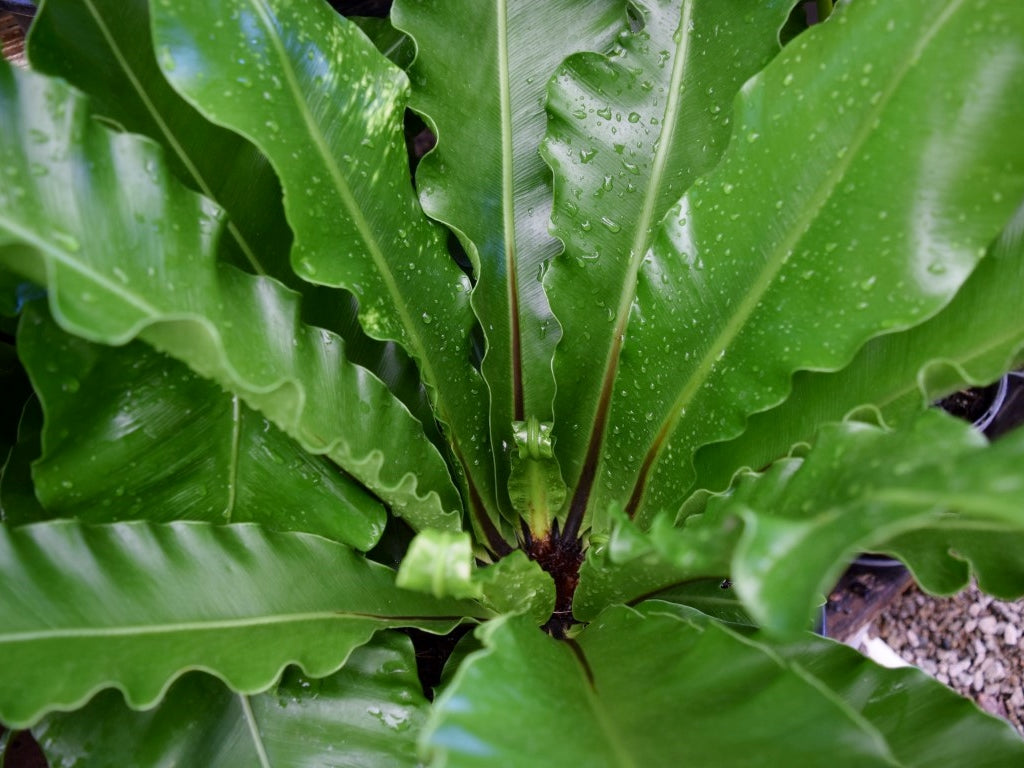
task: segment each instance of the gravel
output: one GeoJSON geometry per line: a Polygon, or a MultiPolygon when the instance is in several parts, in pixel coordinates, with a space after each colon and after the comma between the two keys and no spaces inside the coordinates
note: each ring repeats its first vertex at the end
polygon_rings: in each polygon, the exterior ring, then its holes
{"type": "Polygon", "coordinates": [[[890,604],[868,629],[868,635],[880,638],[901,657],[965,696],[974,700],[985,710],[1007,720],[1024,736],[1024,601],[1002,602],[982,593],[973,587],[952,598],[927,597],[914,586],[890,604]]]}

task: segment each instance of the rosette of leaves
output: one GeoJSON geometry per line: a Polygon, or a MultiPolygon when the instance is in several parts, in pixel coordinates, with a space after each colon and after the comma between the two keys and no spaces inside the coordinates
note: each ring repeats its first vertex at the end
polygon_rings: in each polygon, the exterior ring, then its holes
{"type": "Polygon", "coordinates": [[[951,594],[971,580],[1004,599],[1024,595],[1024,436],[1016,431],[993,443],[927,404],[964,386],[989,383],[1022,362],[1021,286],[1024,275],[1024,6],[1015,0],[853,0],[805,31],[794,0],[556,0],[552,3],[397,0],[389,20],[346,19],[321,0],[43,0],[29,37],[29,71],[0,65],[0,273],[2,279],[5,466],[0,484],[0,724],[32,731],[53,764],[224,765],[686,765],[1015,766],[1024,761],[1024,745],[1008,727],[915,670],[889,671],[806,629],[822,593],[858,550],[903,558],[926,590],[951,594]],[[429,127],[438,142],[410,174],[407,110],[429,127]],[[426,664],[462,636],[441,676],[426,664]]]}

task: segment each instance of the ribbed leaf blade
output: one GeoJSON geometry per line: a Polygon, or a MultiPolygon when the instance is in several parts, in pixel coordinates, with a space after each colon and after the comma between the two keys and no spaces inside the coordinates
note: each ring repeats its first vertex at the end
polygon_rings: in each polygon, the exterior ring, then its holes
{"type": "Polygon", "coordinates": [[[298,664],[309,676],[320,677],[339,669],[353,649],[365,643],[377,629],[407,625],[444,633],[475,608],[470,604],[435,599],[396,588],[393,571],[368,561],[345,546],[308,534],[268,532],[255,525],[216,526],[181,522],[168,525],[134,522],[97,526],[61,521],[0,530],[0,646],[5,662],[0,690],[0,720],[12,728],[28,725],[50,710],[77,708],[102,687],[119,687],[132,708],[147,708],[158,702],[171,681],[190,668],[211,671],[235,691],[252,694],[268,689],[288,663],[298,664]]]}
{"type": "Polygon", "coordinates": [[[168,165],[182,182],[224,207],[228,216],[226,243],[233,252],[237,266],[294,283],[286,258],[291,238],[281,203],[281,189],[273,172],[259,152],[241,137],[206,120],[171,88],[158,67],[150,32],[148,0],[47,0],[40,8],[32,26],[28,51],[33,70],[61,77],[88,94],[92,111],[128,131],[144,133],[165,148],[168,165]]]}
{"type": "Polygon", "coordinates": [[[1005,723],[998,722],[919,672],[883,671],[853,652],[833,652],[831,644],[809,642],[811,653],[827,655],[826,663],[807,671],[803,654],[738,633],[691,610],[652,601],[637,609],[611,608],[579,635],[575,651],[517,620],[493,621],[480,631],[486,649],[470,657],[436,704],[424,738],[438,764],[458,766],[489,762],[516,767],[550,763],[602,766],[691,765],[731,767],[756,765],[845,766],[959,766],[972,749],[983,752],[992,765],[1010,765],[1024,757],[1024,745],[1005,723]],[[932,741],[925,761],[912,751],[915,741],[932,741]],[[849,686],[851,676],[860,673],[861,687],[849,686]],[[581,706],[565,707],[566,701],[579,701],[581,706]]]}
{"type": "Polygon", "coordinates": [[[259,522],[274,530],[293,530],[319,534],[367,551],[377,542],[384,528],[385,512],[379,501],[325,458],[313,456],[234,396],[191,372],[187,366],[136,341],[121,348],[96,345],[62,332],[41,306],[33,305],[24,310],[17,343],[47,417],[42,436],[43,454],[32,468],[37,494],[51,517],[71,517],[91,523],[133,519],[167,520],[188,519],[220,523],[259,522]]]}
{"type": "Polygon", "coordinates": [[[1024,430],[1014,432],[990,445],[968,425],[937,411],[928,411],[900,431],[890,432],[869,424],[850,422],[823,426],[805,458],[784,458],[761,475],[746,474],[730,493],[708,498],[704,512],[687,517],[673,529],[670,515],[661,515],[647,533],[631,523],[614,527],[610,542],[589,554],[576,596],[578,618],[589,619],[608,604],[633,601],[695,578],[728,576],[757,625],[783,635],[802,631],[848,562],[860,551],[879,551],[907,559],[923,589],[949,594],[965,587],[972,573],[982,585],[1007,600],[1024,595],[1024,559],[1013,553],[1024,539],[1024,509],[1020,502],[1024,480],[1018,472],[1024,448],[1024,430]]]}
{"type": "Polygon", "coordinates": [[[417,42],[418,54],[409,72],[413,87],[412,108],[423,115],[437,134],[438,144],[417,166],[417,187],[426,212],[454,229],[472,259],[477,278],[472,304],[488,344],[481,368],[490,393],[491,446],[498,457],[498,483],[504,488],[508,477],[508,454],[513,442],[513,422],[532,418],[550,422],[554,389],[550,365],[558,333],[540,281],[547,263],[559,250],[558,242],[548,234],[551,200],[550,174],[537,152],[547,126],[543,103],[546,82],[562,59],[580,50],[605,51],[627,22],[621,0],[558,0],[546,3],[541,14],[533,3],[516,0],[482,3],[471,0],[428,1],[396,2],[394,22],[417,42]],[[466,44],[474,40],[473,66],[466,67],[466,44]]]}
{"type": "Polygon", "coordinates": [[[1024,284],[1024,207],[1020,210],[948,306],[929,321],[907,331],[874,338],[865,345],[847,367],[833,373],[800,372],[793,378],[792,391],[784,404],[752,417],[742,435],[728,442],[706,446],[695,456],[696,486],[718,492],[727,488],[733,472],[744,466],[756,470],[785,454],[796,443],[810,440],[817,424],[841,419],[861,405],[876,409],[888,425],[895,426],[909,422],[924,406],[963,387],[986,385],[1021,360],[1024,347],[1024,326],[1020,321],[1020,285],[1024,284]]]}
{"type": "MultiPolygon", "coordinates": [[[[805,461],[768,472],[774,477],[760,487],[760,478],[751,478],[730,496],[711,499],[705,517],[716,520],[733,513],[743,519],[744,528],[733,557],[731,573],[740,595],[760,625],[781,632],[800,629],[818,598],[837,579],[844,563],[859,551],[892,548],[892,539],[918,529],[943,529],[981,575],[992,568],[986,557],[974,557],[968,539],[958,545],[955,531],[961,529],[969,536],[977,526],[1019,537],[1024,531],[1024,509],[1020,501],[1024,480],[1018,471],[1024,450],[1024,431],[1017,431],[990,446],[967,425],[931,411],[904,432],[892,433],[854,422],[825,428],[805,461]]],[[[1024,572],[1000,574],[1015,584],[1016,597],[1024,592],[1024,572]]],[[[932,558],[949,558],[946,547],[933,552],[932,558]]]]}
{"type": "Polygon", "coordinates": [[[642,18],[642,31],[622,34],[618,47],[608,57],[586,52],[569,58],[556,72],[548,88],[549,129],[542,151],[555,176],[554,233],[565,243],[565,253],[553,262],[545,283],[553,310],[564,332],[555,357],[556,396],[556,447],[570,486],[579,489],[572,502],[573,528],[580,526],[604,435],[612,386],[641,261],[649,248],[656,224],[698,176],[714,167],[728,141],[732,99],[744,81],[761,69],[779,49],[778,34],[792,3],[774,0],[755,4],[717,0],[654,0],[635,4],[642,18]]]}
{"type": "Polygon", "coordinates": [[[883,669],[845,645],[807,634],[799,641],[781,644],[759,635],[757,639],[787,662],[795,665],[816,678],[872,723],[884,736],[900,765],[915,768],[971,766],[975,768],[1000,768],[1017,763],[1024,757],[1024,744],[1006,722],[987,715],[972,701],[966,700],[915,668],[883,669]]]}
{"type": "Polygon", "coordinates": [[[160,149],[136,136],[112,133],[91,119],[86,100],[64,83],[0,65],[0,166],[16,181],[0,190],[0,262],[48,286],[51,312],[65,330],[102,343],[123,343],[137,335],[242,397],[312,453],[325,453],[417,526],[457,527],[460,502],[445,463],[420,426],[377,378],[344,360],[344,343],[337,335],[300,324],[298,297],[270,278],[250,276],[216,261],[215,246],[221,231],[221,210],[178,184],[164,169],[160,149]]]}
{"type": "Polygon", "coordinates": [[[398,341],[416,359],[460,464],[474,488],[469,492],[480,523],[477,496],[492,509],[494,494],[492,462],[486,449],[485,392],[470,359],[469,282],[446,252],[443,231],[424,217],[410,183],[402,120],[409,89],[406,75],[378,52],[356,25],[338,16],[326,3],[310,0],[295,4],[269,0],[219,0],[195,4],[159,3],[152,6],[154,36],[161,68],[177,90],[212,120],[247,136],[266,154],[282,180],[287,218],[296,235],[290,261],[300,276],[315,283],[348,289],[360,301],[360,323],[371,338],[398,341]]]}
{"type": "Polygon", "coordinates": [[[1010,0],[984,4],[962,0],[892,4],[867,0],[844,5],[830,21],[800,36],[743,90],[735,106],[733,139],[719,166],[690,190],[663,223],[641,269],[614,389],[606,443],[597,470],[595,509],[616,501],[644,519],[679,503],[692,481],[691,455],[699,446],[738,435],[748,415],[781,402],[795,369],[841,369],[868,338],[919,323],[946,305],[1015,209],[1024,191],[1024,146],[1013,140],[1024,117],[1024,105],[1010,95],[1024,87],[1024,9],[1010,0]]]}
{"type": "Polygon", "coordinates": [[[291,667],[273,689],[257,695],[235,694],[211,676],[191,672],[174,683],[156,708],[142,713],[128,709],[117,691],[103,691],[79,712],[49,715],[32,732],[53,766],[70,759],[83,768],[122,767],[126,754],[138,768],[168,764],[248,768],[253,765],[290,766],[329,765],[340,759],[359,766],[416,766],[416,735],[429,706],[417,681],[414,652],[408,637],[385,631],[351,653],[341,670],[323,679],[310,679],[291,667]]]}

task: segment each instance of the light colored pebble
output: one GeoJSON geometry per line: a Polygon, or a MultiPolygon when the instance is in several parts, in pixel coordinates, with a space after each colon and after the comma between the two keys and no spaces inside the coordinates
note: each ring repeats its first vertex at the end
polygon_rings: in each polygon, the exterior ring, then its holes
{"type": "Polygon", "coordinates": [[[873,632],[918,667],[967,697],[972,698],[988,711],[1007,720],[1024,736],[1024,600],[1013,602],[996,601],[972,587],[949,599],[927,597],[915,589],[893,603],[873,625],[873,632]]]}
{"type": "Polygon", "coordinates": [[[1017,645],[1020,638],[1020,632],[1014,624],[1010,623],[1006,627],[1004,631],[1004,642],[1006,645],[1013,646],[1017,645]]]}

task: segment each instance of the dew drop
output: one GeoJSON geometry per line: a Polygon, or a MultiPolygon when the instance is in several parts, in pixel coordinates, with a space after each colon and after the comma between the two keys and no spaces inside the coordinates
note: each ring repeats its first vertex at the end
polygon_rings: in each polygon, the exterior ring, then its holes
{"type": "Polygon", "coordinates": [[[609,231],[613,233],[617,233],[621,230],[621,226],[615,221],[607,217],[602,217],[601,222],[609,231]]]}

